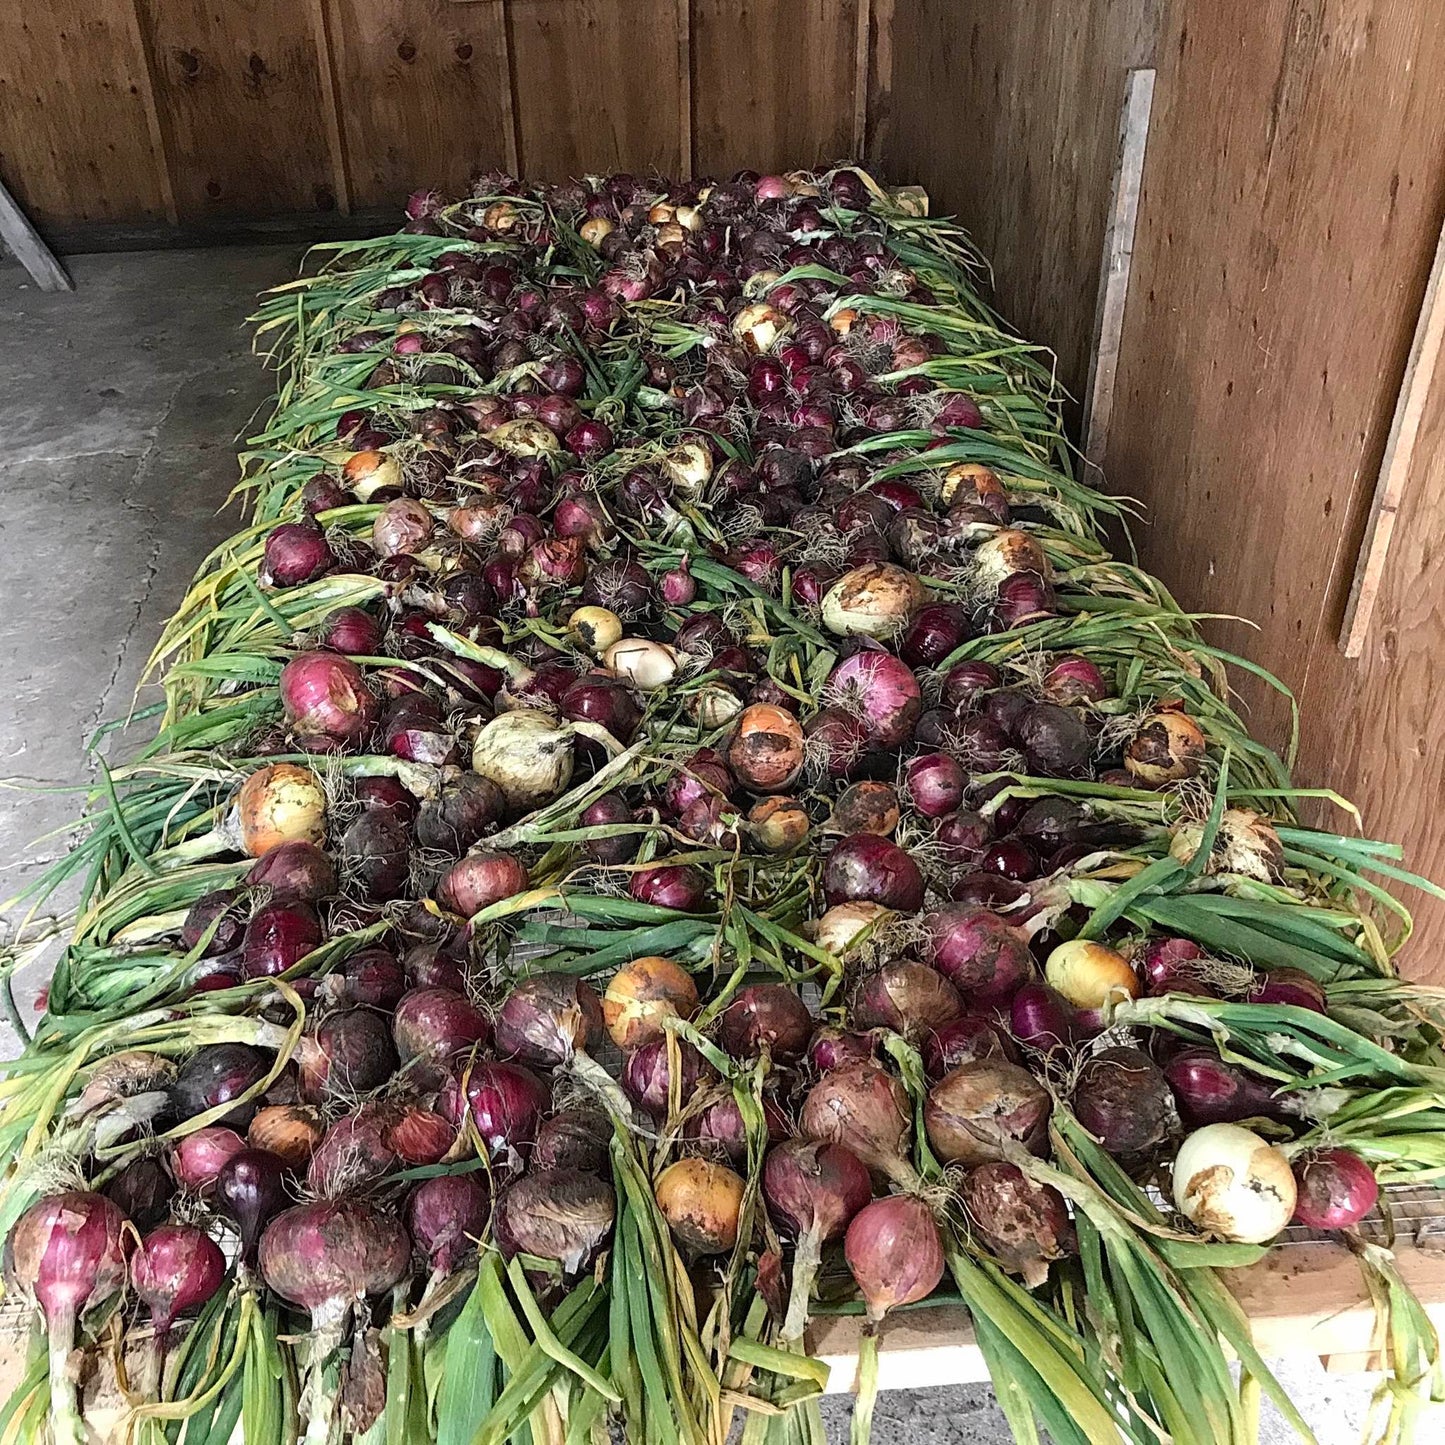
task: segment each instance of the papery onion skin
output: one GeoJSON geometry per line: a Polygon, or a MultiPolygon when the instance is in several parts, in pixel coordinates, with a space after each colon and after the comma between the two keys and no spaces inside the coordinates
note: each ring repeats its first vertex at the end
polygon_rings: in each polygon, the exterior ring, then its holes
{"type": "Polygon", "coordinates": [[[822,604],[823,620],[828,629],[838,636],[860,635],[883,639],[902,633],[926,598],[926,591],[916,575],[890,563],[878,562],[854,568],[837,580],[824,596],[822,604]]]}
{"type": "Polygon", "coordinates": [[[830,1141],[789,1139],[771,1149],[765,1159],[761,1186],[773,1221],[791,1239],[810,1233],[821,1243],[841,1237],[852,1217],[869,1202],[873,1190],[867,1167],[844,1145],[830,1141]]]}
{"type": "Polygon", "coordinates": [[[615,1220],[615,1197],[611,1184],[592,1173],[569,1169],[535,1170],[508,1186],[498,1198],[492,1220],[497,1246],[509,1258],[520,1252],[558,1261],[566,1278],[576,1278],[605,1244],[615,1220]]]}
{"type": "Polygon", "coordinates": [[[326,798],[324,789],[317,775],[306,767],[289,763],[273,763],[259,768],[247,777],[237,798],[237,811],[243,848],[250,857],[258,858],[283,843],[297,841],[319,845],[325,838],[326,798]]]}
{"type": "Polygon", "coordinates": [[[1024,1068],[1000,1059],[984,1059],[959,1066],[933,1085],[924,1104],[924,1121],[933,1150],[943,1162],[976,1165],[1004,1158],[1008,1147],[1019,1146],[1041,1156],[1046,1146],[1051,1103],[1049,1092],[1024,1068]]]}
{"type": "Polygon", "coordinates": [[[1070,1103],[1081,1125],[1097,1138],[1108,1153],[1127,1161],[1141,1158],[1160,1146],[1177,1130],[1178,1112],[1164,1072],[1141,1049],[1116,1045],[1093,1054],[1080,1069],[1070,1103]]]}
{"type": "Polygon", "coordinates": [[[942,975],[927,965],[908,959],[896,959],[883,964],[859,980],[853,991],[850,1013],[854,1026],[864,1030],[879,1028],[889,1029],[902,1035],[914,1044],[921,1044],[935,1032],[957,1018],[962,1013],[963,1005],[956,990],[942,975]]]}
{"type": "Polygon", "coordinates": [[[220,1126],[208,1126],[185,1135],[171,1148],[169,1161],[172,1173],[178,1184],[199,1194],[209,1193],[221,1169],[230,1158],[246,1149],[247,1142],[234,1130],[220,1126]]]}
{"type": "Polygon", "coordinates": [[[813,1020],[805,1004],[788,986],[781,984],[757,984],[741,989],[724,1010],[718,1020],[718,1040],[732,1057],[743,1060],[755,1058],[765,1051],[778,1063],[791,1063],[801,1057],[807,1046],[813,1027],[813,1020]]]}
{"type": "Polygon", "coordinates": [[[698,1007],[698,992],[691,975],[670,959],[647,955],[624,965],[609,981],[602,999],[603,1020],[609,1036],[619,1048],[629,1051],[665,1033],[665,1020],[670,1017],[690,1019],[698,1007]]]}
{"type": "Polygon", "coordinates": [[[1029,1178],[1015,1163],[991,1162],[972,1169],[965,1175],[959,1193],[972,1227],[1008,1272],[1021,1275],[1028,1289],[1037,1288],[1047,1281],[1049,1263],[1074,1253],[1077,1245],[1064,1199],[1057,1190],[1029,1178]]]}
{"type": "Polygon", "coordinates": [[[367,1296],[385,1293],[403,1278],[410,1262],[411,1242],[402,1224],[373,1206],[350,1198],[298,1205],[273,1218],[261,1238],[259,1250],[260,1270],[268,1286],[287,1302],[317,1314],[337,1305],[357,1302],[367,1296]]]}
{"type": "Polygon", "coordinates": [[[590,985],[574,975],[560,972],[543,972],[529,976],[515,985],[496,1013],[493,1027],[497,1051],[503,1058],[514,1059],[534,1068],[551,1069],[567,1064],[575,1054],[590,1052],[604,1031],[602,1003],[590,985]]]}
{"type": "Polygon", "coordinates": [[[4,1271],[7,1283],[39,1306],[48,1324],[77,1319],[86,1308],[106,1300],[125,1287],[128,1241],[123,1213],[108,1197],[84,1191],[72,1191],[43,1198],[25,1210],[5,1238],[4,1271]]]}
{"type": "Polygon", "coordinates": [[[286,716],[296,733],[303,738],[323,738],[339,743],[359,743],[376,723],[380,710],[375,694],[368,688],[362,669],[348,658],[325,650],[299,653],[283,667],[279,686],[286,716]]]}
{"type": "Polygon", "coordinates": [[[869,901],[903,913],[916,912],[924,902],[924,881],[916,863],[904,850],[888,840],[869,834],[856,834],[841,839],[829,855],[823,871],[823,891],[830,906],[851,901],[869,901]]]}
{"type": "Polygon", "coordinates": [[[912,1111],[909,1098],[900,1081],[872,1060],[846,1064],[825,1074],[805,1096],[799,1119],[800,1135],[811,1139],[842,1144],[858,1156],[876,1177],[912,1184],[915,1175],[906,1158],[910,1140],[912,1111]]]}
{"type": "Polygon", "coordinates": [[[538,1131],[532,1155],[532,1166],[540,1170],[565,1168],[605,1174],[609,1168],[611,1127],[601,1111],[575,1105],[560,1111],[544,1121],[538,1131]]]}
{"type": "Polygon", "coordinates": [[[298,1104],[278,1104],[262,1107],[252,1120],[247,1133],[246,1143],[253,1149],[267,1150],[278,1157],[293,1170],[303,1170],[325,1134],[320,1114],[314,1109],[298,1104]]]}
{"type": "Polygon", "coordinates": [[[1252,1132],[1235,1124],[1218,1123],[1196,1131],[1184,1139],[1173,1165],[1173,1199],[1179,1211],[1206,1235],[1233,1243],[1264,1244],[1274,1239],[1290,1221],[1297,1203],[1296,1183],[1285,1154],[1252,1132]]]}
{"type": "Polygon", "coordinates": [[[703,1256],[721,1254],[732,1249],[738,1239],[739,1218],[745,1185],[741,1177],[725,1166],[699,1158],[684,1158],[674,1162],[659,1175],[654,1187],[658,1205],[675,1237],[693,1255],[703,1256]]]}
{"type": "Polygon", "coordinates": [[[438,1108],[452,1123],[461,1124],[466,1117],[497,1166],[515,1166],[535,1140],[543,1113],[550,1105],[551,1095],[547,1085],[526,1066],[505,1062],[481,1061],[467,1065],[449,1079],[439,1098],[438,1108]]]}
{"type": "Polygon", "coordinates": [[[1379,1186],[1372,1169],[1358,1154],[1344,1148],[1329,1147],[1304,1153],[1291,1161],[1297,1189],[1294,1220],[1308,1227],[1320,1230],[1348,1229],[1358,1224],[1375,1209],[1379,1198],[1379,1186]]]}
{"type": "Polygon", "coordinates": [[[846,1262],[865,1299],[869,1321],[879,1322],[890,1309],[923,1300],[936,1289],[944,1274],[945,1260],[940,1234],[927,1203],[915,1196],[895,1195],[873,1201],[855,1214],[846,1231],[844,1249],[846,1262]]]}
{"type": "Polygon", "coordinates": [[[564,792],[572,777],[574,759],[571,733],[547,713],[522,709],[503,713],[480,730],[473,748],[472,770],[499,785],[512,812],[523,812],[552,799],[564,792]]]}
{"type": "Polygon", "coordinates": [[[392,1021],[392,1031],[400,1061],[409,1076],[425,1087],[441,1082],[450,1060],[477,1045],[485,1045],[491,1036],[490,1020],[462,994],[445,986],[412,989],[398,1003],[392,1021]]]}
{"type": "Polygon", "coordinates": [[[993,1018],[977,1013],[965,1012],[934,1031],[923,1041],[923,1052],[928,1076],[935,1080],[966,1063],[982,1059],[1000,1059],[1013,1063],[1019,1063],[1016,1049],[1003,1026],[993,1018]]]}
{"type": "Polygon", "coordinates": [[[801,724],[793,714],[771,704],[755,703],[743,709],[736,722],[727,751],[727,763],[742,785],[755,793],[778,793],[787,791],[799,778],[804,764],[804,738],[801,724]]]}

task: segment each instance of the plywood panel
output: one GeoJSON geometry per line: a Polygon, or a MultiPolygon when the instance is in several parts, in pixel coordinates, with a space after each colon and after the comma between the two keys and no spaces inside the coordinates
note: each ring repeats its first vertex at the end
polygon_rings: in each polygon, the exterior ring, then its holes
{"type": "Polygon", "coordinates": [[[503,6],[496,3],[457,4],[450,0],[326,0],[347,168],[356,205],[397,203],[416,187],[433,187],[453,194],[461,192],[475,174],[509,165],[512,142],[510,100],[503,6]]]}
{"type": "Polygon", "coordinates": [[[507,0],[520,147],[520,169],[530,178],[554,179],[610,170],[675,175],[690,168],[688,129],[687,5],[675,0],[507,0]]]}
{"type": "Polygon", "coordinates": [[[144,65],[126,0],[55,0],[45,5],[0,4],[0,174],[20,204],[37,221],[106,221],[164,216],[164,197],[146,118],[144,65]]]}
{"type": "Polygon", "coordinates": [[[181,218],[221,215],[269,215],[331,209],[338,203],[325,134],[317,53],[309,7],[289,0],[139,0],[155,76],[156,94],[181,218]]]}
{"type": "Polygon", "coordinates": [[[1000,6],[990,0],[897,0],[891,36],[892,82],[877,144],[889,177],[919,181],[931,191],[937,212],[956,214],[992,260],[999,306],[1023,334],[1056,350],[1062,382],[1078,397],[1085,383],[1119,112],[1127,69],[1152,63],[1159,0],[1040,0],[1032,5],[1000,6]]]}
{"type": "MultiPolygon", "coordinates": [[[[1445,64],[1445,18],[1428,0],[1268,2],[1220,10],[1174,4],[1161,47],[1161,70],[1107,477],[1149,503],[1153,523],[1139,534],[1144,560],[1187,605],[1254,618],[1261,630],[1219,625],[1214,636],[1274,670],[1302,696],[1305,733],[1299,778],[1361,797],[1374,833],[1407,837],[1416,865],[1445,876],[1445,837],[1430,812],[1442,788],[1442,753],[1425,722],[1439,694],[1429,661],[1445,641],[1445,582],[1429,549],[1440,532],[1440,503],[1414,494],[1389,566],[1397,587],[1392,623],[1381,616],[1363,665],[1342,667],[1333,646],[1445,202],[1445,117],[1432,80],[1445,64]]],[[[1257,733],[1282,741],[1286,712],[1262,687],[1241,679],[1257,733]]],[[[1411,967],[1424,972],[1431,956],[1421,949],[1411,967]]]]}
{"type": "Polygon", "coordinates": [[[859,24],[867,21],[863,0],[693,0],[693,102],[696,167],[699,173],[723,175],[744,167],[766,171],[825,163],[850,156],[853,147],[859,24]]]}

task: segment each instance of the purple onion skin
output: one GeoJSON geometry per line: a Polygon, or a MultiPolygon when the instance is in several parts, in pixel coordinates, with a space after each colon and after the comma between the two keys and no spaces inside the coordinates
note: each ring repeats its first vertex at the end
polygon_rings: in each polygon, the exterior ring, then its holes
{"type": "Polygon", "coordinates": [[[921,956],[951,982],[967,1002],[992,1003],[1009,998],[1034,975],[1034,963],[1024,933],[990,910],[956,904],[932,911],[924,918],[925,938],[921,956]]]}
{"type": "MultiPolygon", "coordinates": [[[[621,1084],[629,1098],[657,1122],[665,1120],[669,1111],[671,1078],[667,1038],[656,1038],[642,1045],[629,1055],[623,1069],[621,1084]]],[[[686,1105],[702,1084],[714,1078],[714,1071],[694,1046],[684,1040],[678,1040],[680,1067],[679,1095],[682,1103],[686,1105]]]]}
{"type": "Polygon", "coordinates": [[[634,900],[675,911],[691,913],[701,911],[707,899],[708,881],[699,869],[689,864],[675,864],[645,869],[633,874],[630,881],[629,892],[634,900]]]}
{"type": "Polygon", "coordinates": [[[337,880],[334,866],[324,851],[312,844],[302,841],[291,841],[271,849],[256,862],[245,877],[250,888],[268,888],[273,898],[313,903],[335,892],[337,880]]]}
{"type": "Polygon", "coordinates": [[[1079,1015],[1057,991],[1040,982],[1031,982],[1018,989],[1010,1002],[1010,1027],[1014,1037],[1025,1046],[1046,1052],[1051,1052],[1068,1046],[1084,1036],[1085,1031],[1079,1015]]]}
{"type": "Polygon", "coordinates": [[[424,1086],[442,1083],[447,1065],[451,1059],[477,1045],[485,1046],[492,1032],[487,1018],[461,993],[445,987],[411,989],[398,1003],[392,1022],[393,1036],[399,1057],[409,1076],[424,1086]]]}
{"type": "Polygon", "coordinates": [[[589,984],[573,975],[559,972],[534,973],[516,985],[496,1013],[494,1028],[498,1054],[536,1068],[549,1069],[565,1065],[576,1053],[586,1053],[596,1046],[604,1025],[601,1001],[589,984]]]}
{"type": "Polygon", "coordinates": [[[102,1191],[143,1234],[154,1229],[169,1219],[176,1188],[175,1184],[157,1157],[148,1154],[127,1164],[102,1191]]]}
{"type": "Polygon", "coordinates": [[[844,1065],[823,1076],[806,1095],[799,1116],[799,1132],[802,1137],[844,1144],[856,1154],[876,1177],[914,1179],[905,1157],[911,1132],[912,1110],[909,1098],[900,1081],[872,1060],[844,1065]]]}
{"type": "Polygon", "coordinates": [[[993,1019],[977,1013],[965,1013],[935,1031],[924,1040],[923,1051],[927,1072],[930,1078],[935,1080],[966,1063],[982,1059],[999,1059],[1013,1063],[1019,1062],[1015,1045],[1005,1029],[993,1019]]]}
{"type": "Polygon", "coordinates": [[[1221,1121],[1236,1123],[1254,1117],[1285,1119],[1291,1117],[1291,1112],[1283,1100],[1275,1096],[1267,1084],[1203,1048],[1188,1048],[1177,1054],[1164,1065],[1164,1074],[1175,1096],[1183,1122],[1190,1130],[1221,1121]]]}
{"type": "Polygon", "coordinates": [[[401,1223],[367,1203],[351,1198],[298,1205],[281,1213],[264,1229],[259,1248],[260,1271],[268,1286],[290,1304],[309,1310],[314,1316],[336,1306],[387,1292],[405,1276],[411,1257],[411,1241],[401,1223]]]}
{"type": "Polygon", "coordinates": [[[924,881],[916,863],[904,850],[889,840],[872,834],[857,834],[841,839],[831,852],[824,867],[823,888],[829,906],[848,901],[871,901],[900,912],[911,913],[921,908],[924,900],[924,881]]]}
{"type": "MultiPolygon", "coordinates": [[[[180,1069],[170,1088],[171,1103],[182,1120],[193,1118],[209,1109],[237,1098],[266,1076],[274,1060],[263,1050],[249,1045],[225,1043],[201,1047],[180,1069]]],[[[244,1130],[257,1110],[258,1102],[254,1099],[237,1105],[213,1123],[244,1130]]]]}
{"type": "Polygon", "coordinates": [[[286,1203],[285,1165],[279,1157],[267,1150],[247,1148],[229,1159],[217,1176],[215,1192],[217,1207],[238,1226],[241,1242],[241,1256],[244,1262],[254,1265],[261,1231],[265,1225],[286,1203]]]}
{"type": "MultiPolygon", "coordinates": [[[[630,824],[634,822],[633,810],[621,792],[611,792],[598,799],[585,810],[580,820],[580,826],[587,827],[630,824]]],[[[584,850],[593,861],[605,864],[619,864],[631,861],[638,849],[641,839],[639,834],[622,834],[609,837],[590,839],[583,844],[584,850]]]]}
{"type": "Polygon", "coordinates": [[[912,759],[905,766],[905,789],[916,810],[925,817],[933,819],[943,818],[958,811],[963,800],[967,776],[958,761],[945,753],[931,753],[912,759]]]}
{"type": "Polygon", "coordinates": [[[851,1018],[855,1026],[864,1029],[890,1029],[918,1045],[958,1017],[964,1007],[955,988],[932,967],[909,959],[896,959],[882,965],[859,980],[852,997],[851,1018]]]}
{"type": "Polygon", "coordinates": [[[200,956],[208,958],[231,952],[241,944],[245,928],[239,903],[243,895],[238,889],[223,889],[204,894],[191,905],[181,930],[180,940],[183,949],[190,953],[199,946],[207,931],[218,918],[215,930],[200,956]]]}
{"type": "Polygon", "coordinates": [[[615,1217],[615,1197],[611,1184],[592,1173],[566,1170],[536,1171],[513,1183],[499,1196],[493,1218],[494,1237],[499,1250],[509,1259],[522,1252],[557,1261],[568,1279],[577,1277],[603,1247],[611,1233],[615,1217]]]}
{"type": "Polygon", "coordinates": [[[814,1033],[807,1050],[807,1063],[816,1074],[822,1074],[851,1063],[870,1061],[874,1058],[873,1039],[868,1035],[844,1030],[828,1025],[820,1025],[814,1033]]]}
{"type": "Polygon", "coordinates": [[[147,1232],[130,1257],[130,1277],[133,1290],[147,1306],[157,1333],[163,1337],[177,1318],[205,1304],[223,1284],[226,1271],[225,1257],[219,1247],[204,1231],[192,1225],[168,1224],[147,1232]]]}
{"type": "Polygon", "coordinates": [[[210,1193],[221,1167],[235,1154],[246,1148],[246,1140],[234,1130],[219,1126],[207,1126],[187,1134],[177,1141],[169,1156],[170,1169],[181,1188],[192,1190],[203,1196],[210,1193]]]}
{"type": "Polygon", "coordinates": [[[400,1158],[388,1143],[389,1121],[378,1106],[368,1103],[352,1114],[342,1116],[330,1126],[308,1162],[306,1181],[309,1189],[322,1198],[346,1197],[377,1185],[400,1166],[400,1158]]]}
{"type": "Polygon", "coordinates": [[[538,1132],[532,1155],[532,1166],[539,1169],[570,1169],[602,1174],[610,1168],[610,1149],[611,1127],[601,1112],[585,1107],[571,1107],[560,1111],[544,1121],[538,1132]]]}
{"type": "Polygon", "coordinates": [[[341,1003],[390,1010],[395,1008],[406,992],[406,976],[401,964],[392,954],[381,948],[368,948],[350,956],[340,964],[326,977],[326,996],[341,1003]]]}
{"type": "Polygon", "coordinates": [[[781,1232],[794,1240],[808,1233],[821,1244],[841,1237],[852,1219],[872,1198],[872,1182],[867,1168],[858,1157],[840,1143],[792,1138],[770,1149],[764,1164],[762,1186],[770,1215],[781,1232]]]}
{"type": "Polygon", "coordinates": [[[1177,1110],[1165,1074],[1147,1054],[1136,1048],[1121,1046],[1104,1049],[1090,1057],[1080,1071],[1071,1102],[1076,1117],[1109,1154],[1126,1161],[1139,1159],[1166,1142],[1177,1126],[1177,1110]]]}
{"type": "Polygon", "coordinates": [[[399,1062],[387,1020],[380,1011],[364,1008],[342,1009],[323,1018],[301,1060],[299,1082],[301,1096],[309,1103],[318,1104],[341,1097],[352,1097],[378,1088],[395,1074],[399,1062]]]}
{"type": "Polygon", "coordinates": [[[1191,940],[1174,937],[1155,937],[1147,942],[1137,961],[1137,965],[1151,995],[1162,995],[1173,991],[1192,992],[1197,984],[1194,965],[1205,958],[1204,951],[1191,940]]]}
{"type": "Polygon", "coordinates": [[[718,1019],[718,1037],[722,1047],[734,1058],[744,1060],[756,1058],[765,1050],[777,1062],[786,1064],[796,1062],[807,1047],[814,1023],[806,1006],[790,988],[781,984],[758,984],[741,989],[718,1019]]]}
{"type": "Polygon", "coordinates": [[[550,1089],[536,1074],[521,1064],[501,1062],[477,1062],[468,1066],[449,1080],[439,1099],[438,1108],[452,1123],[461,1124],[467,1115],[490,1156],[502,1166],[515,1166],[532,1149],[544,1110],[550,1106],[550,1089]]]}
{"type": "Polygon", "coordinates": [[[314,910],[306,903],[294,900],[275,900],[257,909],[247,927],[242,948],[243,966],[248,979],[271,977],[284,973],[322,943],[322,930],[314,910]]]}
{"type": "Polygon", "coordinates": [[[65,1321],[72,1324],[89,1307],[103,1302],[125,1287],[128,1241],[125,1216],[109,1198],[84,1191],[74,1191],[43,1198],[23,1212],[4,1243],[4,1268],[7,1281],[38,1304],[52,1330],[65,1321]]]}
{"type": "Polygon", "coordinates": [[[1050,1262],[1076,1253],[1076,1241],[1064,1199],[1053,1187],[1030,1180],[1016,1164],[991,1161],[968,1171],[959,1190],[971,1224],[1007,1272],[1021,1275],[1029,1288],[1036,1288],[1046,1282],[1050,1262]]]}
{"type": "Polygon", "coordinates": [[[440,1175],[420,1182],[408,1198],[405,1213],[407,1227],[416,1246],[428,1260],[435,1275],[449,1275],[469,1252],[486,1229],[490,1210],[490,1195],[482,1176],[473,1171],[468,1173],[440,1175]]]}
{"type": "Polygon", "coordinates": [[[869,1203],[857,1213],[847,1227],[844,1244],[845,1259],[866,1302],[869,1321],[878,1322],[893,1308],[922,1300],[932,1293],[943,1277],[945,1262],[941,1239],[929,1207],[915,1196],[893,1195],[869,1203]]]}
{"type": "Polygon", "coordinates": [[[1379,1187],[1373,1171],[1359,1155],[1341,1148],[1326,1148],[1300,1156],[1292,1164],[1297,1186],[1295,1221],[1320,1231],[1346,1229],[1358,1224],[1377,1206],[1379,1187]]]}

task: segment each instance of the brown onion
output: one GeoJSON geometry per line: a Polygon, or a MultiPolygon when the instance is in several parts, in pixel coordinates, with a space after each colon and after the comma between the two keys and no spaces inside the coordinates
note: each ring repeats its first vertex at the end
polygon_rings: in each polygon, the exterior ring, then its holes
{"type": "Polygon", "coordinates": [[[973,1228],[1007,1272],[1021,1275],[1027,1288],[1037,1288],[1047,1281],[1049,1263],[1075,1252],[1074,1233],[1063,1197],[1054,1188],[1030,1179],[1016,1164],[992,1161],[967,1171],[959,1191],[973,1228]]]}
{"type": "Polygon", "coordinates": [[[924,1107],[924,1121],[930,1144],[943,1162],[975,1165],[1003,1158],[1005,1146],[1018,1145],[1038,1155],[1045,1149],[1051,1104],[1049,1093],[1027,1069],[1000,1059],[984,1059],[960,1066],[939,1080],[929,1092],[924,1107]]]}

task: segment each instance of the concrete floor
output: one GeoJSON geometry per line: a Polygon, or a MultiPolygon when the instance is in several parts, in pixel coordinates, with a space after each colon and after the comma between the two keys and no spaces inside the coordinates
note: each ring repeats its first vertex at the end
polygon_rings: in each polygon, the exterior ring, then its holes
{"type": "MultiPolygon", "coordinates": [[[[17,267],[0,262],[0,327],[13,339],[0,353],[0,620],[0,775],[49,786],[82,784],[92,776],[83,746],[98,722],[127,712],[147,655],[203,555],[237,526],[236,513],[216,515],[237,475],[235,439],[273,388],[251,352],[244,322],[257,292],[296,273],[295,248],[259,247],[70,258],[77,292],[53,297],[37,292],[17,267]]],[[[875,1413],[877,1445],[953,1445],[1009,1439],[990,1390],[979,1386],[883,1395],[875,1413]]],[[[79,806],[70,794],[0,792],[0,898],[7,898],[64,850],[63,832],[79,806]]],[[[1364,1382],[1328,1376],[1312,1361],[1287,1369],[1288,1386],[1314,1424],[1322,1445],[1356,1442],[1370,1392],[1364,1382]]],[[[846,1440],[849,1400],[840,1396],[825,1403],[830,1438],[846,1440]]],[[[43,979],[17,978],[19,1002],[32,1005],[43,979]]],[[[1265,1439],[1292,1438],[1266,1418],[1265,1439]]]]}

